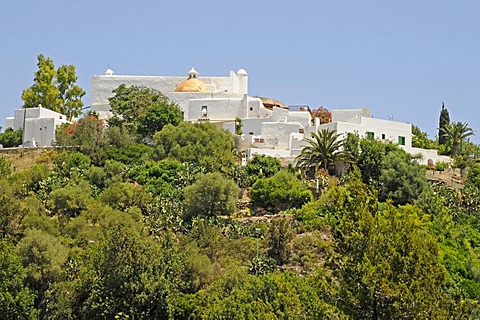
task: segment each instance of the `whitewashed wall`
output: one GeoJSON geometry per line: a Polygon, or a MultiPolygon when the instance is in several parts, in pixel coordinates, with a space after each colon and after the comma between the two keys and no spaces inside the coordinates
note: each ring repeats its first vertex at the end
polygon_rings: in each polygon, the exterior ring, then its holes
{"type": "Polygon", "coordinates": [[[60,123],[64,123],[69,122],[66,120],[66,116],[48,109],[42,107],[38,108],[31,108],[21,109],[15,110],[13,121],[13,130],[23,129],[23,119],[47,118],[51,118],[58,119],[60,123]]]}
{"type": "Polygon", "coordinates": [[[410,147],[412,148],[404,148],[404,150],[412,155],[416,155],[419,154],[423,157],[415,160],[420,164],[423,165],[428,165],[429,160],[432,160],[434,165],[438,163],[450,163],[453,161],[450,157],[442,155],[439,155],[437,150],[433,149],[425,149],[410,147]]]}
{"type": "Polygon", "coordinates": [[[283,158],[290,162],[293,162],[294,158],[290,155],[290,151],[288,150],[272,149],[249,148],[247,151],[247,156],[251,158],[254,154],[265,155],[270,156],[278,158],[283,158]]]}
{"type": "Polygon", "coordinates": [[[12,127],[14,130],[23,129],[25,123],[24,141],[30,141],[35,140],[39,146],[51,146],[55,138],[55,131],[58,125],[65,123],[70,123],[66,120],[66,116],[48,109],[39,107],[41,108],[35,108],[19,109],[15,111],[13,118],[9,118],[8,125],[7,127],[12,127]]]}
{"type": "Polygon", "coordinates": [[[272,147],[280,149],[289,149],[290,135],[292,133],[299,133],[300,129],[304,129],[303,128],[300,123],[296,122],[287,123],[283,122],[263,122],[262,125],[261,135],[265,140],[265,147],[272,147]]]}
{"type": "Polygon", "coordinates": [[[398,137],[401,136],[405,138],[405,145],[407,148],[411,147],[411,124],[393,121],[363,117],[361,117],[361,125],[363,128],[363,132],[360,134],[365,136],[367,131],[374,132],[374,139],[387,140],[396,144],[399,142],[398,137]],[[385,135],[385,139],[381,139],[383,134],[385,135]]]}
{"type": "Polygon", "coordinates": [[[242,119],[256,118],[262,118],[270,115],[272,113],[264,107],[261,99],[249,97],[245,95],[241,98],[232,97],[229,95],[231,97],[215,98],[189,99],[188,102],[188,108],[184,115],[184,119],[188,121],[196,121],[203,118],[202,111],[203,107],[205,106],[207,110],[207,118],[211,121],[232,121],[238,117],[242,119]]]}
{"type": "Polygon", "coordinates": [[[244,94],[248,94],[248,75],[244,74],[237,74],[231,70],[229,77],[199,77],[200,80],[204,82],[206,86],[212,92],[204,93],[176,93],[175,90],[178,85],[187,79],[187,77],[169,76],[142,76],[120,75],[96,75],[91,77],[91,105],[92,111],[98,112],[102,118],[107,118],[110,114],[108,113],[110,109],[108,99],[113,96],[112,91],[122,84],[129,86],[143,86],[157,90],[163,93],[173,102],[177,103],[185,113],[188,113],[188,100],[195,98],[199,99],[207,98],[211,98],[213,93],[217,97],[223,97],[227,96],[239,98],[242,98],[244,94]]]}
{"type": "Polygon", "coordinates": [[[244,117],[245,111],[247,108],[245,99],[239,98],[209,98],[207,99],[190,99],[188,103],[188,113],[185,114],[184,119],[188,121],[196,121],[203,118],[202,111],[203,107],[207,107],[207,113],[206,118],[212,121],[227,120],[231,120],[237,117],[244,117]]]}
{"type": "Polygon", "coordinates": [[[26,119],[25,128],[24,141],[31,141],[35,140],[38,146],[52,146],[55,139],[55,130],[57,126],[61,124],[57,119],[51,118],[40,118],[36,119],[26,119]]]}
{"type": "Polygon", "coordinates": [[[289,148],[291,152],[291,156],[295,157],[300,154],[302,150],[305,145],[303,139],[307,137],[308,136],[300,133],[291,133],[289,137],[289,148]]]}
{"type": "Polygon", "coordinates": [[[269,119],[261,118],[253,118],[251,119],[243,119],[242,122],[243,125],[242,130],[245,135],[245,136],[252,135],[261,135],[262,123],[263,123],[269,119]]]}
{"type": "Polygon", "coordinates": [[[347,109],[333,110],[331,111],[332,115],[332,122],[350,122],[351,119],[357,117],[363,116],[364,117],[371,117],[371,114],[369,110],[365,108],[361,108],[363,109],[347,109]]]}

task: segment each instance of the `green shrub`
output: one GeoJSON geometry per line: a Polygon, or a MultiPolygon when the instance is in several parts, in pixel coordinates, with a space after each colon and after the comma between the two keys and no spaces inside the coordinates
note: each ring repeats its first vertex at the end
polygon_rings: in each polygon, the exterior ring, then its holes
{"type": "Polygon", "coordinates": [[[4,146],[3,147],[7,148],[8,147],[16,147],[21,144],[22,144],[22,140],[23,132],[21,129],[15,131],[11,128],[7,128],[4,133],[0,133],[0,144],[4,146]]]}
{"type": "Polygon", "coordinates": [[[229,215],[235,212],[236,208],[236,199],[238,198],[239,190],[238,186],[232,180],[225,178],[219,173],[208,173],[204,175],[200,175],[198,179],[193,185],[186,187],[184,191],[185,199],[185,218],[189,220],[196,216],[211,217],[219,215],[229,215]]]}
{"type": "Polygon", "coordinates": [[[3,157],[0,157],[0,175],[4,176],[9,174],[12,172],[12,168],[11,164],[8,160],[3,157]]]}
{"type": "Polygon", "coordinates": [[[253,207],[260,207],[272,212],[278,212],[293,208],[298,208],[313,199],[312,192],[305,187],[295,176],[295,175],[284,170],[283,169],[270,178],[258,179],[253,186],[251,192],[251,199],[253,207]]]}
{"type": "Polygon", "coordinates": [[[437,162],[435,165],[435,170],[439,171],[443,171],[449,167],[449,164],[444,162],[437,162]]]}
{"type": "Polygon", "coordinates": [[[253,185],[257,179],[262,178],[267,178],[272,176],[281,169],[281,165],[279,160],[273,157],[264,155],[259,155],[255,154],[252,160],[248,161],[245,167],[245,171],[246,171],[248,175],[249,185],[253,185]]]}

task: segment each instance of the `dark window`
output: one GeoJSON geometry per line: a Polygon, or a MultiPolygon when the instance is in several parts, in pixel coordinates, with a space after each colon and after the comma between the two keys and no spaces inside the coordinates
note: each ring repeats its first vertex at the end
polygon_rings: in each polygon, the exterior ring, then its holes
{"type": "Polygon", "coordinates": [[[366,135],[368,139],[372,139],[373,141],[374,137],[374,132],[366,132],[366,135]]]}
{"type": "Polygon", "coordinates": [[[405,137],[401,136],[398,136],[398,144],[401,145],[405,145],[405,137]]]}
{"type": "Polygon", "coordinates": [[[202,116],[205,117],[207,116],[207,106],[202,106],[201,113],[202,116]]]}
{"type": "Polygon", "coordinates": [[[385,134],[382,134],[382,140],[385,140],[385,134]]]}

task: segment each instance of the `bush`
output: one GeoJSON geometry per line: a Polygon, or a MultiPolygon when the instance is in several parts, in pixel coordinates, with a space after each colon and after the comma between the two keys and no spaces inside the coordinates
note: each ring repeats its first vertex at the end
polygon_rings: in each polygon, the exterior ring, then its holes
{"type": "Polygon", "coordinates": [[[276,260],[267,256],[262,255],[257,258],[258,257],[253,258],[249,264],[248,268],[248,272],[251,274],[256,275],[260,275],[268,273],[274,272],[276,268],[277,262],[276,260]]]}
{"type": "Polygon", "coordinates": [[[79,152],[75,152],[71,153],[65,152],[58,156],[55,160],[56,167],[56,171],[60,176],[65,177],[71,178],[78,175],[82,176],[86,170],[90,169],[91,163],[91,159],[87,156],[79,152]]]}
{"type": "Polygon", "coordinates": [[[115,160],[123,163],[127,165],[131,165],[140,164],[145,161],[150,160],[153,156],[154,150],[152,147],[142,144],[132,144],[126,147],[118,147],[112,146],[107,148],[106,153],[108,159],[115,160]]]}
{"type": "Polygon", "coordinates": [[[21,129],[15,131],[11,128],[7,128],[4,133],[0,133],[0,144],[4,146],[3,147],[7,148],[8,147],[16,147],[21,144],[22,144],[22,140],[23,132],[21,129]]]}
{"type": "Polygon", "coordinates": [[[480,189],[480,164],[478,163],[477,163],[470,167],[470,168],[468,172],[467,181],[466,179],[466,184],[473,186],[480,189]]]}
{"type": "Polygon", "coordinates": [[[255,154],[252,160],[248,161],[245,167],[245,171],[246,171],[248,175],[249,185],[253,185],[257,179],[262,178],[267,178],[272,176],[276,173],[281,169],[281,165],[279,160],[273,157],[264,155],[259,155],[255,154]]]}
{"type": "Polygon", "coordinates": [[[150,194],[144,190],[144,188],[140,186],[125,182],[116,182],[103,191],[99,198],[101,202],[105,203],[114,209],[122,211],[126,211],[132,207],[136,207],[141,209],[144,214],[147,209],[148,204],[151,202],[152,198],[150,194]]]}
{"type": "Polygon", "coordinates": [[[236,199],[238,198],[239,190],[238,186],[232,180],[224,178],[220,173],[208,173],[204,175],[200,175],[198,179],[193,185],[186,187],[184,191],[185,197],[185,219],[190,220],[196,216],[211,217],[219,215],[230,215],[236,211],[236,199]]]}
{"type": "Polygon", "coordinates": [[[281,170],[272,177],[257,180],[253,186],[251,192],[251,199],[253,207],[260,207],[272,212],[278,212],[293,208],[298,208],[313,199],[312,192],[305,187],[295,176],[295,175],[284,170],[281,170]]]}
{"type": "Polygon", "coordinates": [[[170,124],[166,125],[163,129],[155,134],[154,139],[156,151],[159,159],[172,158],[182,162],[191,162],[206,167],[209,172],[219,171],[223,172],[234,165],[235,161],[232,151],[235,145],[232,134],[227,131],[217,129],[213,123],[197,123],[183,122],[177,127],[170,124]]]}
{"type": "Polygon", "coordinates": [[[325,197],[321,197],[320,199],[314,202],[308,203],[301,208],[293,210],[293,215],[295,219],[300,222],[302,227],[307,231],[318,230],[326,230],[328,223],[328,219],[325,218],[325,214],[322,210],[322,206],[324,206],[325,201],[325,197]]]}
{"type": "Polygon", "coordinates": [[[269,245],[268,256],[272,258],[280,265],[285,264],[288,260],[291,254],[291,242],[294,236],[294,234],[290,227],[290,222],[287,218],[278,219],[272,220],[269,231],[269,245]]]}
{"type": "Polygon", "coordinates": [[[449,164],[444,162],[439,162],[435,164],[435,170],[439,171],[443,171],[449,167],[449,164]]]}
{"type": "Polygon", "coordinates": [[[81,211],[86,209],[91,193],[91,189],[89,185],[83,180],[79,185],[69,185],[63,188],[56,189],[51,192],[46,206],[56,214],[60,214],[69,217],[74,217],[80,214],[81,211]]]}
{"type": "Polygon", "coordinates": [[[379,179],[380,184],[379,191],[379,200],[384,201],[391,199],[395,205],[403,205],[409,203],[413,203],[419,196],[425,188],[427,184],[424,168],[420,166],[417,162],[411,160],[408,154],[402,150],[392,151],[385,156],[382,162],[382,166],[381,175],[379,179]]]}
{"type": "Polygon", "coordinates": [[[12,167],[10,162],[6,159],[4,157],[0,157],[0,175],[3,176],[9,175],[12,171],[12,167]]]}

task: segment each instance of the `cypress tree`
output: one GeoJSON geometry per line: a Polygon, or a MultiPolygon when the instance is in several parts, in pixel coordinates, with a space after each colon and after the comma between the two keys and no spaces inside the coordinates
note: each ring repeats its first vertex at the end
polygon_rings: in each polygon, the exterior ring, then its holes
{"type": "Polygon", "coordinates": [[[448,111],[445,107],[443,101],[442,103],[442,109],[440,115],[439,122],[438,141],[440,145],[445,145],[447,141],[446,142],[447,138],[444,135],[446,126],[448,126],[450,122],[449,112],[448,111]]]}

